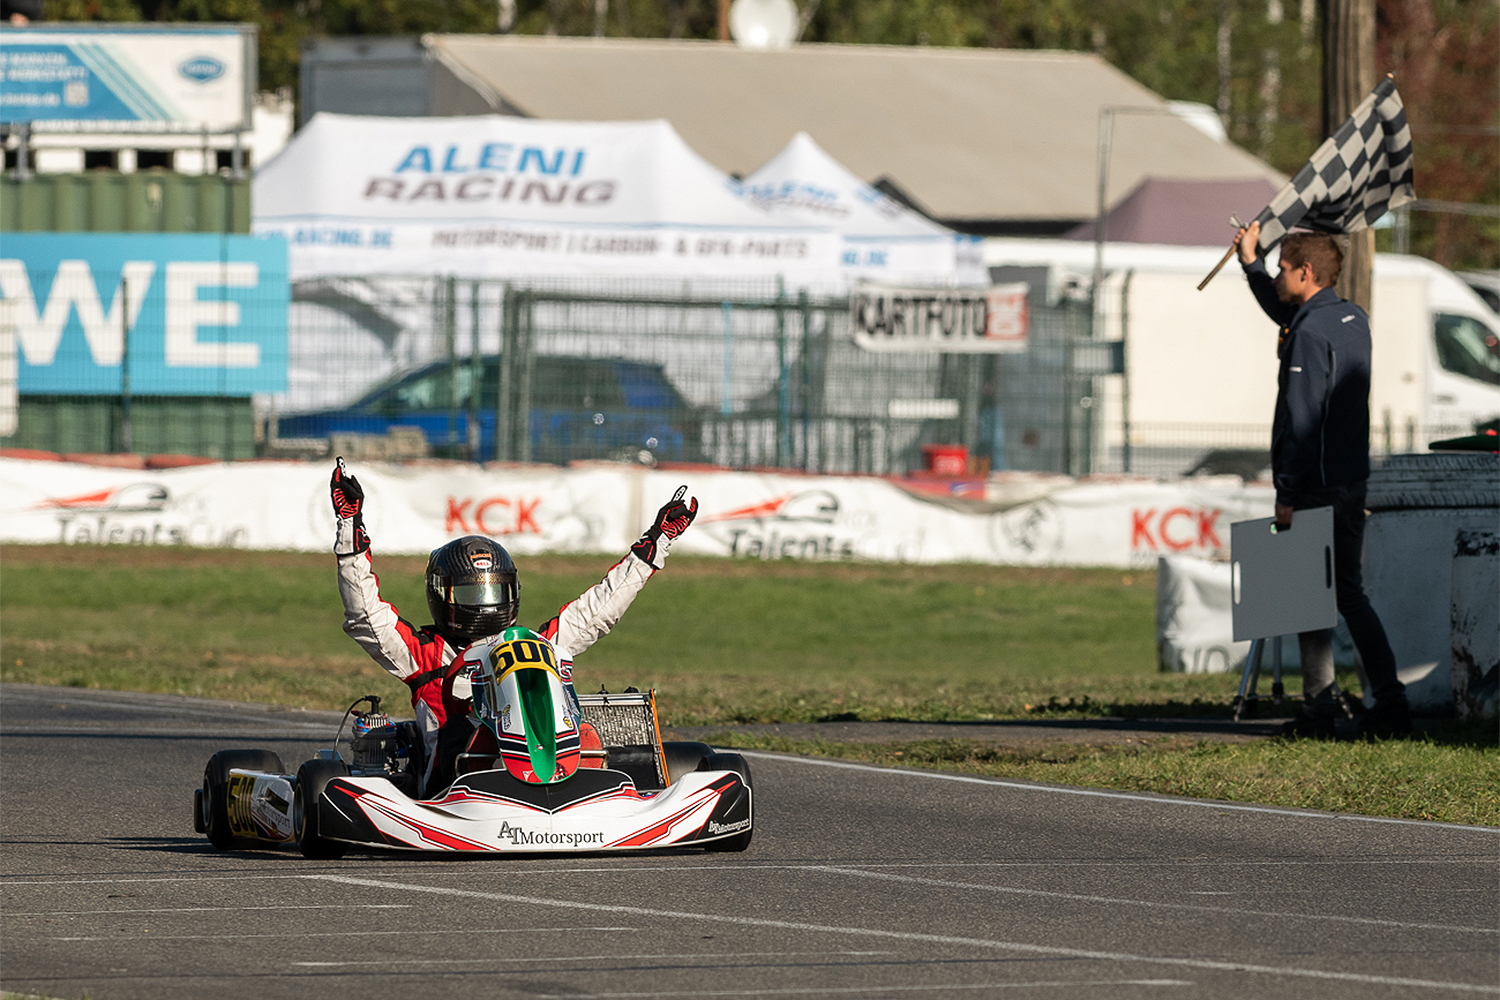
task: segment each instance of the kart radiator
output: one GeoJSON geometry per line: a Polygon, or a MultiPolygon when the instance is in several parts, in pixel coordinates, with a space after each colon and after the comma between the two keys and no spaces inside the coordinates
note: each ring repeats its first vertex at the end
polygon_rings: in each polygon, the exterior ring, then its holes
{"type": "Polygon", "coordinates": [[[652,747],[659,779],[665,787],[667,774],[663,757],[653,689],[646,692],[579,694],[578,698],[584,721],[593,726],[605,747],[652,747]]]}

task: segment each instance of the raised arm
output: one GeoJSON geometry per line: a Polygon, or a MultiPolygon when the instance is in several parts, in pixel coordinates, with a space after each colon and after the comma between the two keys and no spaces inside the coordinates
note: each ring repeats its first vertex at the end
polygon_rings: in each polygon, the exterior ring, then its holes
{"type": "Polygon", "coordinates": [[[404,681],[441,665],[444,646],[400,617],[395,607],[381,598],[370,555],[370,539],[364,528],[362,514],[365,497],[360,485],[339,459],[332,476],[330,490],[333,508],[338,524],[334,549],[338,562],[338,583],[345,613],[344,630],[385,670],[404,681]]]}
{"type": "Polygon", "coordinates": [[[662,568],[673,540],[681,535],[695,518],[698,507],[696,497],[684,502],[685,485],[661,509],[627,556],[609,570],[601,581],[564,607],[540,631],[557,647],[560,659],[565,663],[564,677],[570,676],[571,660],[612,629],[656,570],[662,568]]]}
{"type": "Polygon", "coordinates": [[[1258,255],[1259,222],[1252,222],[1250,226],[1239,230],[1235,241],[1240,261],[1252,293],[1267,316],[1279,326],[1285,327],[1295,316],[1298,306],[1293,303],[1282,302],[1277,293],[1274,280],[1269,274],[1265,266],[1263,257],[1258,255]]]}

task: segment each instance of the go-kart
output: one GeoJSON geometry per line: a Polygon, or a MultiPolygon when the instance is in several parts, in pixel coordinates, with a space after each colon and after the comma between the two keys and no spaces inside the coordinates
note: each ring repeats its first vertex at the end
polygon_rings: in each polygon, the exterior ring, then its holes
{"type": "MultiPolygon", "coordinates": [[[[209,759],[194,805],[195,828],[220,850],[294,842],[306,858],[337,859],[352,846],[405,850],[500,852],[598,852],[691,846],[713,851],[743,851],[752,837],[751,777],[744,757],[699,743],[661,741],[653,692],[603,693],[564,698],[552,671],[520,663],[497,680],[488,707],[493,727],[480,726],[467,751],[457,756],[455,781],[434,797],[418,798],[419,776],[425,772],[424,745],[414,721],[391,721],[374,695],[357,700],[344,717],[353,720],[347,758],[337,749],[325,749],[289,775],[275,752],[249,749],[219,751],[209,759]]],[[[343,747],[341,723],[334,745],[343,747]]]]}

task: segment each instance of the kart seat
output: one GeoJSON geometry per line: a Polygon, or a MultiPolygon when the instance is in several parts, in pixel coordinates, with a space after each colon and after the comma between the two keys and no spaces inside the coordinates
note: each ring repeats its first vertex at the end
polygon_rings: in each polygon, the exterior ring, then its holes
{"type": "Polygon", "coordinates": [[[475,730],[464,752],[459,755],[455,763],[455,776],[478,771],[494,769],[499,759],[499,750],[498,743],[493,733],[487,727],[481,726],[475,730]]]}
{"type": "Polygon", "coordinates": [[[579,766],[585,768],[604,768],[606,764],[606,757],[602,741],[594,726],[586,722],[582,722],[579,727],[581,755],[579,766]]]}

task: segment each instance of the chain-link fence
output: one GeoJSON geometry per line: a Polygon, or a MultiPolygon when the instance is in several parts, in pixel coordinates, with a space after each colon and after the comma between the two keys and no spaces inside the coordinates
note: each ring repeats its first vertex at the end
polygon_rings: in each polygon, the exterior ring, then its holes
{"type": "MultiPolygon", "coordinates": [[[[1087,301],[1031,299],[1027,350],[1016,354],[883,352],[861,348],[851,329],[849,294],[841,288],[788,289],[773,281],[565,280],[514,282],[390,276],[316,279],[290,285],[284,392],[252,393],[233,380],[228,329],[243,337],[252,304],[206,293],[183,306],[193,316],[196,347],[218,357],[185,392],[23,392],[11,426],[0,426],[0,444],[67,452],[170,452],[214,457],[287,456],[565,463],[604,460],[893,475],[933,466],[973,476],[1000,470],[1176,476],[1193,470],[1258,476],[1269,464],[1269,426],[1195,423],[1127,425],[1098,402],[1124,384],[1121,345],[1093,341],[1087,301]]],[[[91,352],[131,309],[128,273],[114,301],[87,306],[84,293],[72,297],[86,336],[57,334],[59,351],[91,352]]],[[[1371,441],[1377,453],[1422,447],[1439,429],[1375,427],[1371,441]]],[[[167,314],[160,343],[184,336],[167,314]]],[[[151,331],[135,326],[129,344],[149,345],[151,331]]],[[[94,361],[79,356],[73,369],[88,372],[94,361]]]]}
{"type": "Polygon", "coordinates": [[[481,460],[559,462],[598,459],[699,462],[739,468],[772,467],[822,472],[897,474],[925,467],[932,446],[959,446],[970,456],[969,472],[1007,468],[1059,471],[1087,460],[1088,412],[1077,403],[1088,387],[1067,375],[1067,340],[1087,333],[1087,311],[1071,304],[1031,311],[1029,351],[1014,355],[870,352],[857,345],[850,330],[848,293],[837,289],[788,289],[767,282],[534,282],[523,284],[457,280],[348,278],[299,282],[293,293],[289,391],[267,416],[267,449],[280,453],[316,451],[331,439],[338,447],[481,460]]]}

